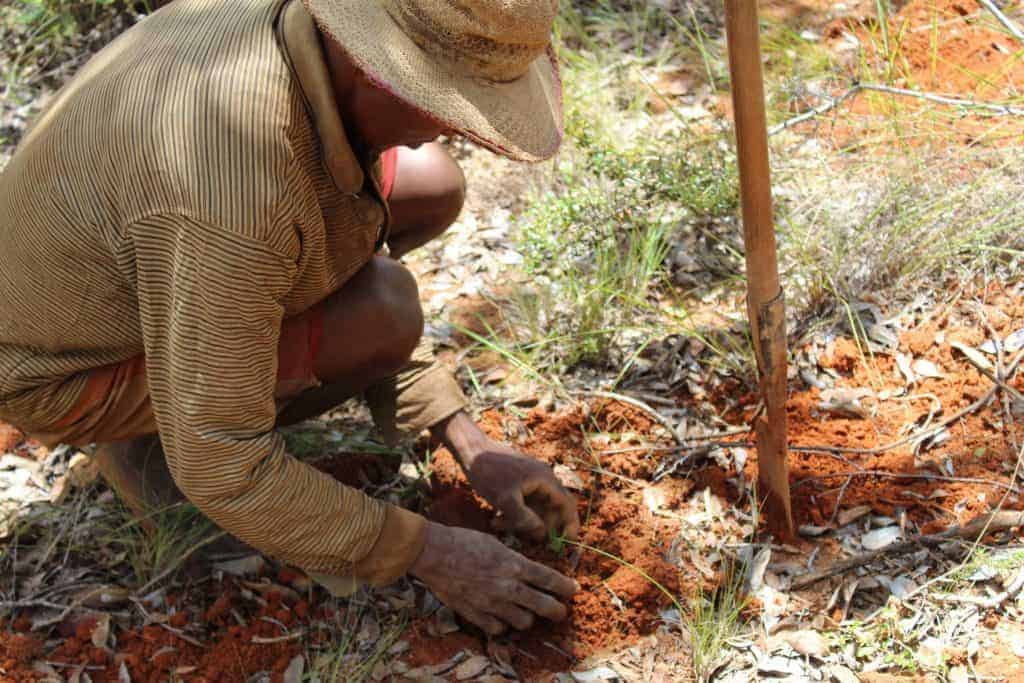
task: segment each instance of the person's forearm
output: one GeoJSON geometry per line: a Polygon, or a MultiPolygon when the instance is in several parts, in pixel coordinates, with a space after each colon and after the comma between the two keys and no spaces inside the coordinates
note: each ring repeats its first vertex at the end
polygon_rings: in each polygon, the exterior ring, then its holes
{"type": "Polygon", "coordinates": [[[486,448],[490,440],[466,412],[460,410],[431,428],[431,433],[435,439],[442,442],[448,447],[464,469],[470,469],[476,456],[486,448]]]}

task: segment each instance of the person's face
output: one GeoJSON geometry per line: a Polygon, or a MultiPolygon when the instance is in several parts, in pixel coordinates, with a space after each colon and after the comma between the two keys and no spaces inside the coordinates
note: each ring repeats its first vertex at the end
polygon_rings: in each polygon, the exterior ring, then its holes
{"type": "Polygon", "coordinates": [[[376,85],[360,72],[345,104],[355,131],[372,153],[379,153],[390,147],[401,146],[416,147],[434,140],[447,131],[448,127],[427,114],[408,104],[385,89],[376,85]]]}

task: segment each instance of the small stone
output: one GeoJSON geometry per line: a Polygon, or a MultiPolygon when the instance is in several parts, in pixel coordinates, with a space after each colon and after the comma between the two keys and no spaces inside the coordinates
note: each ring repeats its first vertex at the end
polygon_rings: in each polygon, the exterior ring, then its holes
{"type": "Polygon", "coordinates": [[[864,535],[861,540],[863,547],[869,551],[879,550],[888,546],[900,539],[903,533],[899,526],[891,526],[874,530],[864,535]]]}

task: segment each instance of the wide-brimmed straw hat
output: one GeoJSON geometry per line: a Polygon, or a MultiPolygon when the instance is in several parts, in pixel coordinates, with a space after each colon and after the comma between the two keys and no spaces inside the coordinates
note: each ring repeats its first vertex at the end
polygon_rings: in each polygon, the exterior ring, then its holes
{"type": "Polygon", "coordinates": [[[551,44],[552,27],[558,8],[558,0],[302,0],[323,33],[340,45],[372,81],[471,139],[503,155],[532,162],[548,158],[556,152],[563,134],[561,84],[556,56],[551,44]]]}

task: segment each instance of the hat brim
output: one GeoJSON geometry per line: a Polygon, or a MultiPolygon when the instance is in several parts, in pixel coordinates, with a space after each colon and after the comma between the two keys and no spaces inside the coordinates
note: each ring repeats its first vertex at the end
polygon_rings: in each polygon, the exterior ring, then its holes
{"type": "Polygon", "coordinates": [[[563,136],[563,113],[561,84],[557,59],[553,47],[533,62],[523,77],[508,83],[492,83],[453,73],[431,57],[413,42],[379,3],[365,0],[302,0],[321,31],[340,45],[372,81],[453,129],[499,154],[523,161],[540,161],[551,157],[557,151],[563,136]]]}

